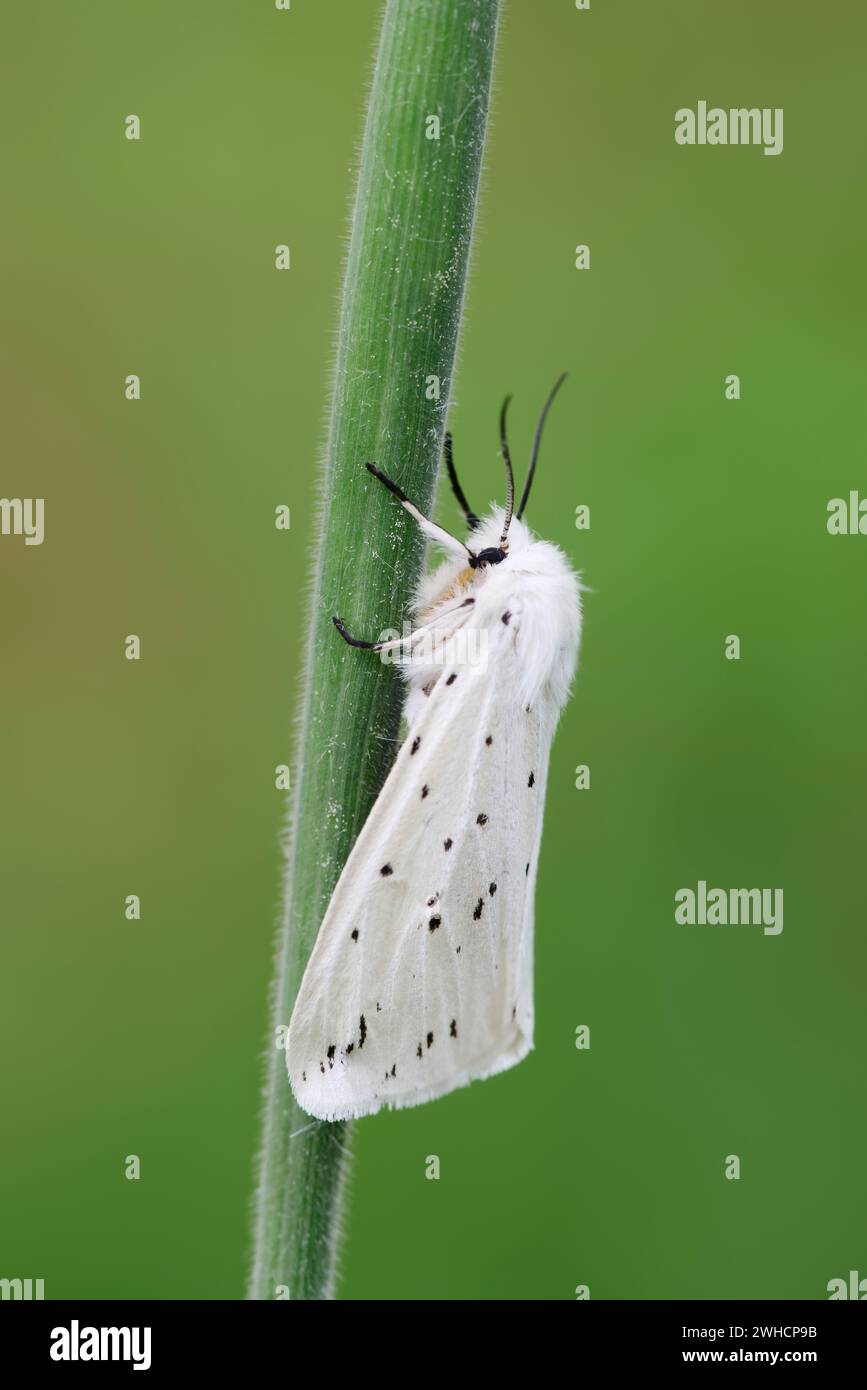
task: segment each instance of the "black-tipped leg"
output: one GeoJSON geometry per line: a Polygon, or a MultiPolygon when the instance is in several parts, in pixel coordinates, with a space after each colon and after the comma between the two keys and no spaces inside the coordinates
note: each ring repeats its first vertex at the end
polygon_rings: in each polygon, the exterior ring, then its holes
{"type": "Polygon", "coordinates": [[[403,504],[415,505],[410,503],[406,495],[399,486],[374,464],[369,462],[364,465],[370,473],[375,477],[403,504]]]}
{"type": "Polygon", "coordinates": [[[347,644],[353,647],[373,651],[380,650],[381,644],[362,640],[354,637],[349,633],[340,617],[335,616],[331,619],[338,632],[347,644]]]}
{"type": "Polygon", "coordinates": [[[381,482],[396,498],[417,523],[425,535],[453,553],[470,556],[473,554],[465,544],[426,517],[406,495],[399,486],[373,463],[367,462],[365,466],[369,472],[381,482]]]}
{"type": "Polygon", "coordinates": [[[453,492],[458,503],[464,514],[469,529],[474,530],[480,525],[480,519],[470,507],[457,476],[453,460],[453,442],[451,432],[446,432],[444,439],[444,455],[448,474],[453,492]]]}

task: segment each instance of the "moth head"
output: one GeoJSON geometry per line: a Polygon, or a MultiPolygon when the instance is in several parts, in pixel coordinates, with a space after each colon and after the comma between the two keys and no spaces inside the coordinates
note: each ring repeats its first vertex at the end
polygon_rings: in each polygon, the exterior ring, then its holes
{"type": "Polygon", "coordinates": [[[505,545],[501,545],[486,548],[471,556],[469,563],[471,569],[478,569],[501,563],[506,557],[508,553],[508,540],[505,545]]]}

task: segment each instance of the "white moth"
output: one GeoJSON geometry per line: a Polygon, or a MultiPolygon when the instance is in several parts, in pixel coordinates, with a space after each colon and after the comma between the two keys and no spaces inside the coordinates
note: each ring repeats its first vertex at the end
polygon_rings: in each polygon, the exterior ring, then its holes
{"type": "Polygon", "coordinates": [[[346,1119],[421,1103],[517,1064],[533,1047],[533,942],[534,896],[550,747],[576,668],[581,622],[580,585],[560,549],[534,537],[522,519],[532,481],[544,421],[562,376],[541,413],[521,504],[513,517],[513,485],[503,405],[500,434],[508,484],[508,503],[482,521],[469,509],[453,468],[449,435],[445,447],[449,476],[469,525],[472,550],[424,517],[389,478],[367,465],[450,558],[421,584],[414,608],[420,624],[409,636],[392,643],[361,643],[335,618],[337,629],[352,646],[395,651],[406,681],[406,739],[333,891],[297,996],[285,1046],[289,1078],[299,1106],[322,1120],[346,1119]]]}

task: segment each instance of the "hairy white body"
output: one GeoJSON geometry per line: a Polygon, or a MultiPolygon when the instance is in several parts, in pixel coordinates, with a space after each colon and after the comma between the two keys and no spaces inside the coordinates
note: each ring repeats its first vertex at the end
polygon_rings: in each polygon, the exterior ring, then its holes
{"type": "MultiPolygon", "coordinates": [[[[335,887],[298,993],[285,1048],[291,1086],[301,1108],[323,1120],[346,1119],[423,1102],[518,1063],[533,1046],[533,903],[551,741],[576,669],[581,624],[580,585],[564,554],[512,519],[503,562],[469,569],[465,548],[438,531],[434,538],[455,553],[421,584],[414,608],[422,628],[437,635],[435,644],[411,642],[401,664],[407,685],[405,741],[335,887]]],[[[471,535],[478,552],[496,545],[504,524],[498,508],[471,535]]]]}

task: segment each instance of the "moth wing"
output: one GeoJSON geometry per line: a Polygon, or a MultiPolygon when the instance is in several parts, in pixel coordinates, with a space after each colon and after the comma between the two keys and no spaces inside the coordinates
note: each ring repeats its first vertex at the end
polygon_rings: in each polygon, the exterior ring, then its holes
{"type": "Polygon", "coordinates": [[[518,619],[511,630],[495,633],[484,661],[443,667],[413,724],[335,887],[299,990],[288,1033],[287,1064],[294,1096],[307,1112],[324,1120],[350,1118],[420,1103],[515,1064],[532,1048],[533,896],[553,719],[543,705],[526,711],[519,703],[518,619]]]}

